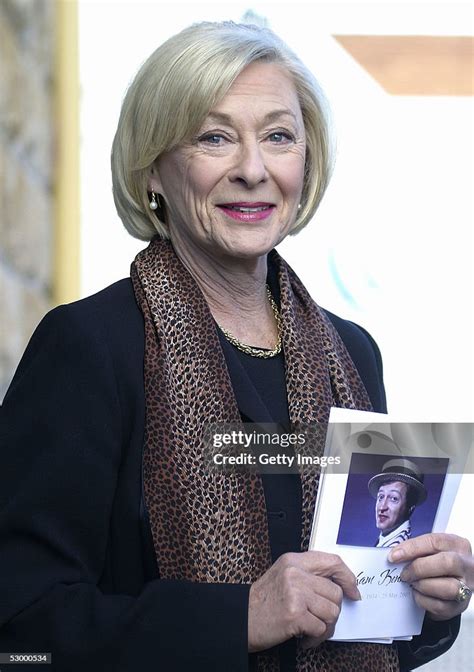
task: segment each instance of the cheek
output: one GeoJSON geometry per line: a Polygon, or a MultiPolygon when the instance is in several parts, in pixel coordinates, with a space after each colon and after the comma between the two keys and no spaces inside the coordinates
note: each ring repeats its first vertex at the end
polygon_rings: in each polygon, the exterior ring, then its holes
{"type": "Polygon", "coordinates": [[[177,156],[166,157],[160,166],[160,171],[162,174],[162,183],[164,188],[165,196],[169,202],[173,204],[178,211],[185,209],[194,208],[199,199],[206,189],[206,171],[202,170],[197,170],[190,161],[178,154],[177,156]]]}
{"type": "Polygon", "coordinates": [[[196,171],[194,170],[189,170],[185,177],[185,185],[186,183],[185,194],[186,200],[192,205],[200,209],[208,206],[208,198],[215,183],[212,179],[209,179],[209,172],[205,170],[196,171]]]}
{"type": "Polygon", "coordinates": [[[286,167],[283,177],[285,183],[288,191],[294,193],[299,193],[303,190],[304,170],[304,162],[297,158],[290,165],[286,167]]]}

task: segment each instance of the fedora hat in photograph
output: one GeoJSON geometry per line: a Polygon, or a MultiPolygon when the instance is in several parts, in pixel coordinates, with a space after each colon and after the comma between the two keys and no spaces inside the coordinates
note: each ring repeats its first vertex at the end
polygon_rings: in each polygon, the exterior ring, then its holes
{"type": "Polygon", "coordinates": [[[416,504],[418,505],[424,502],[427,497],[427,492],[423,482],[424,480],[424,475],[415,463],[405,458],[396,458],[388,461],[383,465],[381,473],[377,474],[370,479],[368,483],[368,488],[371,495],[375,498],[379,488],[383,483],[395,481],[403,482],[412,487],[417,495],[417,499],[416,504]]]}

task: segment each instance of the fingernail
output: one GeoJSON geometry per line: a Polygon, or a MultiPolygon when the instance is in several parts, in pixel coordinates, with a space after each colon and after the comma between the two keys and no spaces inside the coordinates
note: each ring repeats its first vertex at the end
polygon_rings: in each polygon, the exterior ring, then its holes
{"type": "Polygon", "coordinates": [[[358,588],[357,590],[356,588],[357,592],[357,596],[358,594],[357,600],[360,601],[362,600],[362,596],[358,588]]]}
{"type": "Polygon", "coordinates": [[[388,554],[388,558],[389,562],[396,562],[403,559],[404,555],[404,552],[400,549],[394,549],[388,554]]]}

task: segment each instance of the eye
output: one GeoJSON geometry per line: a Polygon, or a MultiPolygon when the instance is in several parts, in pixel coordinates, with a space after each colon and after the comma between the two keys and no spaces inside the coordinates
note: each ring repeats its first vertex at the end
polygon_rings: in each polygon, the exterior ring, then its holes
{"type": "Polygon", "coordinates": [[[223,144],[226,138],[221,134],[215,133],[208,133],[199,137],[197,141],[210,145],[215,146],[219,146],[223,144]]]}
{"type": "Polygon", "coordinates": [[[268,138],[272,143],[279,144],[285,144],[294,140],[293,136],[289,132],[285,131],[275,131],[269,134],[268,138]]]}

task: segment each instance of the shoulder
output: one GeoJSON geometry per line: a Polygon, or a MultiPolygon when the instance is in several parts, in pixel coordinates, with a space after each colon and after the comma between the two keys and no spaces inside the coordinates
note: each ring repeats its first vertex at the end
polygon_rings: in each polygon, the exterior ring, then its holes
{"type": "Polygon", "coordinates": [[[144,352],[144,335],[143,316],[135,300],[135,296],[130,278],[125,278],[86,298],[54,309],[43,319],[44,324],[39,327],[43,331],[56,333],[76,354],[84,360],[84,365],[100,357],[109,359],[119,379],[133,377],[136,371],[142,372],[144,352]]]}
{"type": "Polygon", "coordinates": [[[374,363],[381,365],[381,355],[377,344],[369,332],[359,325],[351,321],[342,318],[325,309],[323,311],[336,329],[344,343],[350,354],[370,365],[374,363]]]}
{"type": "Polygon", "coordinates": [[[32,336],[16,372],[6,399],[21,382],[36,370],[36,378],[47,377],[60,369],[66,374],[74,371],[75,380],[83,375],[97,380],[107,372],[115,371],[114,376],[121,380],[128,381],[142,371],[144,344],[144,331],[142,315],[136,303],[130,278],[124,279],[87,298],[69,304],[58,306],[45,315],[32,336]]]}
{"type": "Polygon", "coordinates": [[[347,349],[365,385],[375,411],[386,412],[386,401],[383,380],[383,367],[381,353],[375,340],[364,328],[357,324],[336,315],[323,308],[323,311],[335,328],[347,349]]]}
{"type": "Polygon", "coordinates": [[[90,344],[105,344],[112,350],[121,346],[130,347],[134,342],[143,341],[143,317],[136,303],[130,277],[117,282],[89,297],[67,304],[56,307],[47,314],[38,327],[39,332],[63,332],[75,341],[83,341],[90,344]]]}
{"type": "Polygon", "coordinates": [[[143,322],[141,313],[136,303],[132,285],[130,278],[125,278],[86,298],[53,309],[47,316],[49,321],[69,319],[91,329],[105,329],[110,331],[119,325],[127,330],[128,325],[136,328],[143,322]]]}

